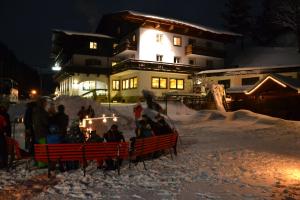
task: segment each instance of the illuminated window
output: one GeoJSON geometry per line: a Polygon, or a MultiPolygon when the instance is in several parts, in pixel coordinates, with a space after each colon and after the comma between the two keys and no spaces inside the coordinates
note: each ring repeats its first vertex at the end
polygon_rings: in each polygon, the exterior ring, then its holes
{"type": "Polygon", "coordinates": [[[163,34],[156,34],[156,42],[161,43],[162,43],[163,39],[163,34]]]}
{"type": "Polygon", "coordinates": [[[163,61],[163,55],[161,55],[157,54],[156,57],[156,61],[161,62],[163,61]]]}
{"type": "Polygon", "coordinates": [[[171,78],[170,81],[170,89],[172,89],[183,90],[184,88],[184,81],[183,79],[179,79],[171,78]]]}
{"type": "Polygon", "coordinates": [[[174,36],[173,41],[174,46],[181,46],[182,45],[181,38],[182,37],[174,36]]]}
{"type": "Polygon", "coordinates": [[[117,43],[113,43],[113,49],[114,49],[119,45],[117,43]]]}
{"type": "Polygon", "coordinates": [[[174,63],[180,63],[180,57],[174,57],[174,63]]]}
{"type": "Polygon", "coordinates": [[[137,87],[137,77],[132,78],[128,79],[130,80],[130,89],[136,89],[137,87]]]}
{"type": "Polygon", "coordinates": [[[90,42],[90,49],[97,49],[97,42],[90,42]]]}
{"type": "Polygon", "coordinates": [[[132,37],[132,41],[135,42],[136,41],[136,37],[135,33],[132,37]]]}
{"type": "Polygon", "coordinates": [[[116,91],[120,90],[120,81],[118,80],[113,80],[112,84],[113,82],[112,86],[112,90],[116,91]]]}
{"type": "Polygon", "coordinates": [[[112,62],[112,66],[115,66],[117,63],[118,62],[112,62]]]}
{"type": "Polygon", "coordinates": [[[86,81],[82,83],[82,90],[87,91],[95,89],[95,81],[86,81]]]}
{"type": "Polygon", "coordinates": [[[167,78],[164,78],[152,77],[151,84],[152,88],[157,89],[167,89],[167,78]]]}
{"type": "Polygon", "coordinates": [[[122,80],[122,90],[125,90],[130,89],[130,79],[124,79],[126,80],[122,80]]]}

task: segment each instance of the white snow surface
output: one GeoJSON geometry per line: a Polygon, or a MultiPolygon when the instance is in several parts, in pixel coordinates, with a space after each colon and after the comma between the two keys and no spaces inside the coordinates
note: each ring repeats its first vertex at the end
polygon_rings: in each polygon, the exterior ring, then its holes
{"type": "MultiPolygon", "coordinates": [[[[178,156],[173,159],[168,155],[146,162],[147,170],[144,170],[142,164],[128,168],[128,163],[124,162],[119,177],[116,172],[104,172],[96,169],[96,164],[92,163],[88,166],[86,178],[81,170],[58,173],[54,177],[58,182],[50,185],[40,193],[32,195],[31,199],[136,199],[249,199],[300,199],[300,122],[283,120],[258,114],[244,110],[228,113],[217,111],[193,111],[178,103],[171,103],[167,106],[170,119],[179,131],[178,156]]],[[[9,173],[0,170],[0,186],[2,191],[7,191],[15,185],[22,184],[38,174],[46,173],[42,170],[35,170],[28,172],[22,165],[9,173]]],[[[132,117],[132,105],[113,105],[114,110],[127,118],[132,117]]]]}

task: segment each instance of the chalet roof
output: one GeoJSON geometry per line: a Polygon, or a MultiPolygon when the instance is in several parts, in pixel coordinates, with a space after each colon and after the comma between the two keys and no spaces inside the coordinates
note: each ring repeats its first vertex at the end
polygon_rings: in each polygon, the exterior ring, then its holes
{"type": "Polygon", "coordinates": [[[133,15],[138,16],[144,17],[147,18],[155,19],[165,21],[167,21],[171,23],[184,25],[188,26],[205,31],[210,32],[217,34],[223,34],[235,36],[241,36],[243,35],[231,32],[218,29],[208,27],[201,25],[199,25],[187,22],[184,21],[171,18],[169,18],[153,15],[148,14],[140,12],[128,10],[124,11],[120,11],[123,12],[127,12],[133,15]]]}
{"type": "Polygon", "coordinates": [[[268,80],[270,79],[275,82],[276,82],[284,87],[288,87],[287,86],[295,90],[299,93],[300,93],[300,80],[285,76],[284,76],[277,74],[270,74],[258,82],[245,92],[247,94],[251,94],[260,87],[268,80]]]}
{"type": "Polygon", "coordinates": [[[67,35],[73,35],[86,36],[95,37],[104,38],[113,39],[115,38],[108,35],[100,34],[96,33],[92,33],[80,32],[70,31],[55,29],[51,30],[54,32],[59,32],[63,33],[67,35]]]}
{"type": "Polygon", "coordinates": [[[242,37],[242,35],[228,31],[218,29],[205,26],[191,23],[184,21],[171,18],[163,17],[155,15],[148,14],[140,12],[129,10],[123,10],[125,11],[121,11],[110,14],[108,15],[122,15],[134,17],[143,19],[148,20],[157,21],[159,24],[159,22],[163,22],[172,24],[176,25],[180,25],[188,27],[193,28],[206,32],[208,32],[219,35],[225,35],[238,37],[242,37]]]}
{"type": "Polygon", "coordinates": [[[197,74],[197,75],[210,74],[220,73],[233,72],[251,71],[267,71],[279,69],[291,68],[292,69],[300,69],[300,64],[298,65],[287,65],[263,66],[244,67],[230,68],[217,69],[211,70],[205,70],[198,73],[197,74]]]}

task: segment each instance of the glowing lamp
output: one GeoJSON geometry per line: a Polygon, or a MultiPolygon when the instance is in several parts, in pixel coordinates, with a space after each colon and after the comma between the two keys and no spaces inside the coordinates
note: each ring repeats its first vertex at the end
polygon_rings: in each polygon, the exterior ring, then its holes
{"type": "Polygon", "coordinates": [[[92,120],[89,120],[89,124],[92,124],[92,120]]]}
{"type": "Polygon", "coordinates": [[[55,64],[52,68],[53,71],[60,71],[61,69],[61,68],[58,63],[55,63],[55,64]]]}

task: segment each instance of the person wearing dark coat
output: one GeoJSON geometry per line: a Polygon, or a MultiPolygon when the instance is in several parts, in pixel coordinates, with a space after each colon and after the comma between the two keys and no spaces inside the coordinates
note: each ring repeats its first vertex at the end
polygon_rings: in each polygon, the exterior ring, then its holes
{"type": "Polygon", "coordinates": [[[11,137],[11,128],[10,117],[7,111],[7,108],[4,106],[0,106],[0,115],[4,117],[6,122],[6,126],[4,131],[7,137],[11,137]]]}
{"type": "Polygon", "coordinates": [[[6,122],[5,118],[1,115],[0,116],[0,169],[6,168],[8,163],[8,156],[7,145],[5,137],[5,131],[7,123],[6,122]]]}
{"type": "Polygon", "coordinates": [[[87,114],[89,118],[91,118],[95,117],[95,113],[94,110],[91,105],[89,105],[87,110],[86,111],[86,116],[87,114]]]}
{"type": "Polygon", "coordinates": [[[86,111],[84,106],[83,105],[77,114],[77,116],[78,116],[80,121],[84,120],[82,119],[85,118],[86,114],[86,111]]]}
{"type": "Polygon", "coordinates": [[[36,105],[36,102],[29,102],[31,103],[27,103],[27,106],[24,117],[25,135],[25,148],[28,149],[29,152],[32,156],[34,152],[34,141],[35,141],[33,129],[33,111],[36,105]]]}
{"type": "Polygon", "coordinates": [[[38,100],[37,105],[34,109],[33,112],[32,120],[33,122],[33,128],[35,136],[36,143],[41,144],[46,143],[46,136],[50,134],[49,129],[49,115],[47,111],[45,109],[47,105],[47,99],[43,98],[42,98],[38,100]]]}
{"type": "Polygon", "coordinates": [[[64,105],[59,105],[58,107],[58,111],[54,116],[55,123],[58,129],[58,134],[59,134],[64,137],[65,137],[65,136],[67,132],[67,128],[69,123],[69,119],[68,115],[66,115],[64,111],[65,111],[65,109],[64,105]]]}
{"type": "MultiPolygon", "coordinates": [[[[125,142],[125,139],[122,133],[118,130],[118,126],[115,124],[113,125],[112,125],[110,130],[106,133],[105,132],[104,136],[103,136],[107,143],[108,142],[125,142]]],[[[117,168],[117,164],[119,166],[121,166],[122,162],[122,159],[120,159],[115,162],[111,159],[109,159],[105,161],[107,166],[106,169],[109,170],[114,170],[117,168]]]]}

